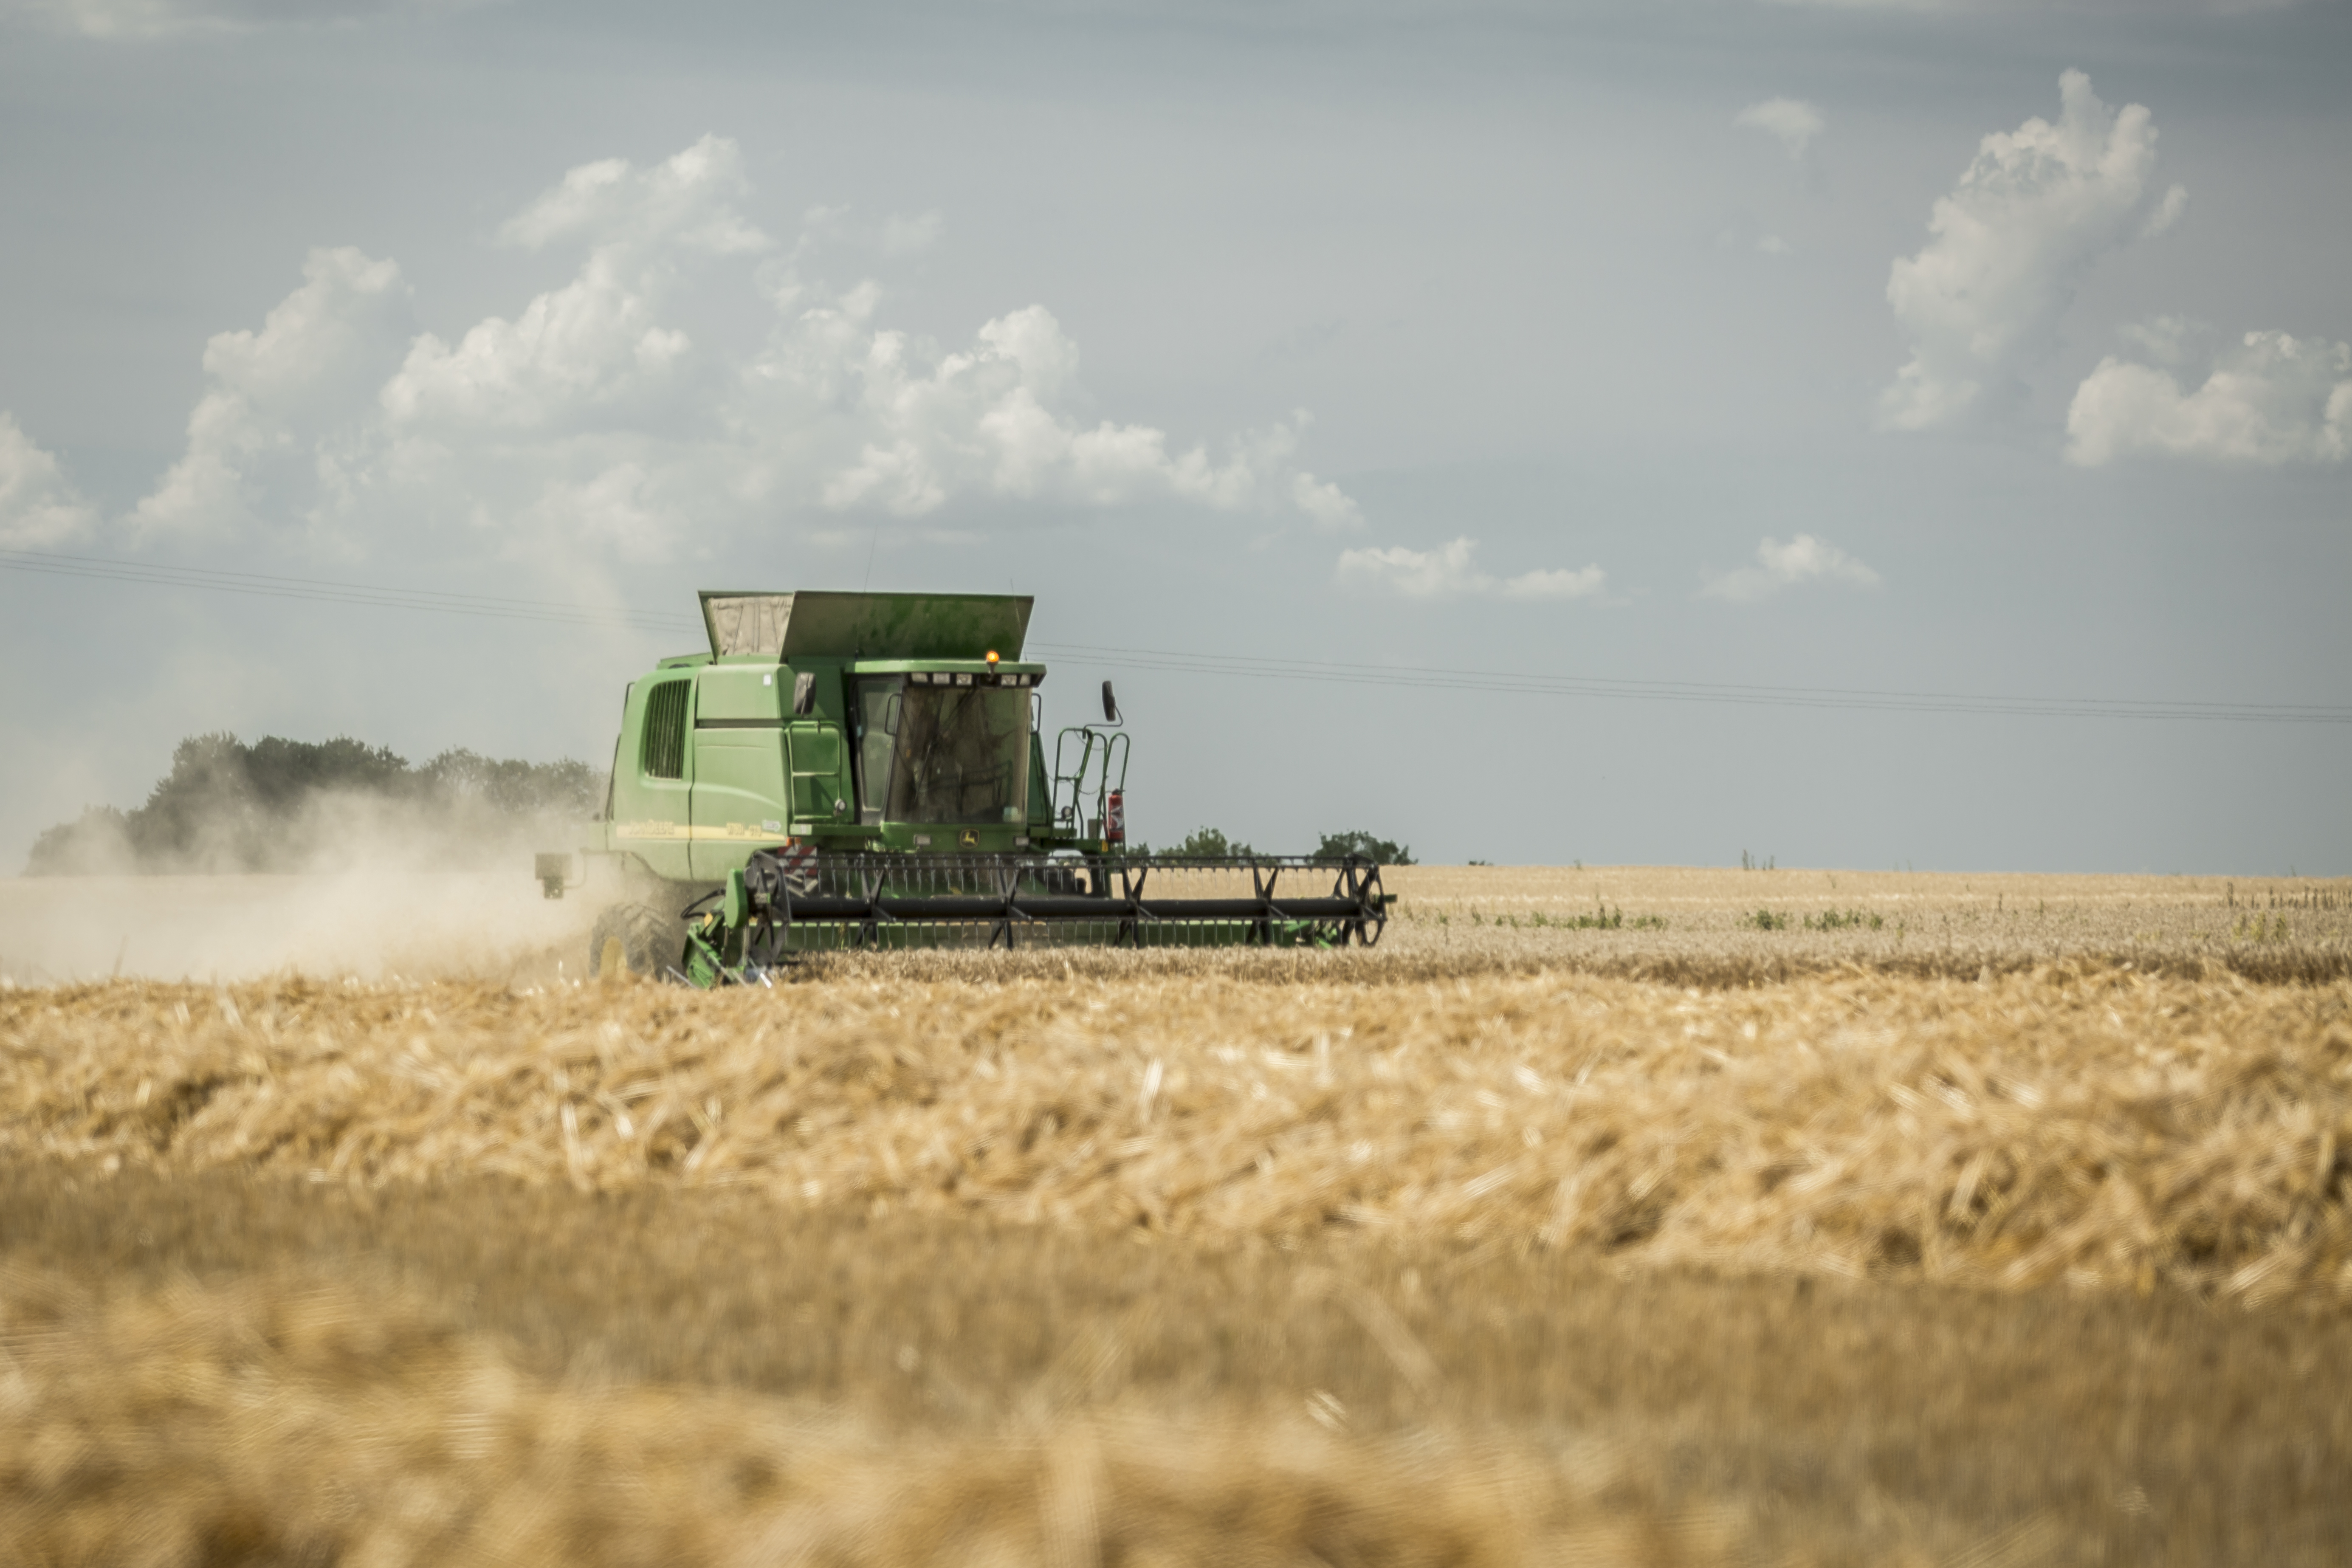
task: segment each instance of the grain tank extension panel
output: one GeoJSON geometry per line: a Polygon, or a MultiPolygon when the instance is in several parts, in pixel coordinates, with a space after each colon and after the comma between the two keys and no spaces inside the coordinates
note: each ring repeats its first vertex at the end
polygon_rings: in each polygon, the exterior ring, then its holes
{"type": "Polygon", "coordinates": [[[1007,662],[1021,659],[1034,600],[1026,595],[856,594],[832,592],[766,593],[706,591],[699,595],[712,654],[716,658],[751,657],[792,662],[795,658],[979,660],[993,652],[1007,662]]]}

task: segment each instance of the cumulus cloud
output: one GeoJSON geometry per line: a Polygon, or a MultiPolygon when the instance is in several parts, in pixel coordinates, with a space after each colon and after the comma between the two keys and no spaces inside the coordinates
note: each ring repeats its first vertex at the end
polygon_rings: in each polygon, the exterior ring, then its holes
{"type": "Polygon", "coordinates": [[[622,159],[609,159],[577,166],[499,230],[501,240],[534,249],[568,239],[585,239],[609,253],[616,247],[662,246],[717,256],[754,254],[774,244],[736,205],[751,194],[739,146],[730,139],[707,134],[694,145],[642,172],[622,159]]]}
{"type": "Polygon", "coordinates": [[[1810,534],[1799,533],[1784,544],[1767,536],[1759,545],[1756,563],[1709,579],[1701,590],[1703,595],[1736,602],[1754,602],[1803,584],[1822,583],[1873,589],[1882,582],[1878,574],[1845,552],[1810,534]]]}
{"type": "MultiPolygon", "coordinates": [[[[2171,370],[2109,355],[2078,387],[2069,409],[2067,458],[2079,466],[2099,467],[2123,456],[2145,453],[2266,466],[2342,462],[2352,449],[2352,345],[2269,331],[2247,331],[2239,342],[2212,357],[2203,382],[2188,392],[2171,370]]],[[[2190,357],[2193,330],[2175,317],[2126,331],[2126,340],[2160,364],[2180,365],[2190,357]]]]}
{"type": "Polygon", "coordinates": [[[382,407],[402,430],[450,432],[491,427],[551,435],[657,419],[673,390],[674,372],[694,346],[688,334],[660,319],[667,294],[679,282],[682,264],[766,252],[773,244],[738,207],[750,192],[739,147],[723,138],[709,137],[649,170],[615,159],[580,165],[500,228],[500,239],[532,250],[577,240],[588,247],[580,272],[567,285],[539,294],[512,319],[489,317],[468,330],[455,346],[429,332],[417,337],[398,373],[382,388],[382,407]]]}
{"type": "MultiPolygon", "coordinates": [[[[301,283],[257,331],[220,333],[205,349],[206,388],[190,419],[187,447],[133,516],[147,534],[303,525],[349,546],[374,534],[461,524],[532,552],[568,538],[634,559],[658,556],[691,537],[720,548],[728,529],[817,510],[925,518],[971,497],[1096,507],[1159,500],[1346,530],[1361,522],[1355,501],[1298,462],[1305,413],[1217,443],[1176,441],[1159,427],[1087,416],[1077,346],[1044,305],[1028,305],[983,322],[968,342],[948,348],[883,323],[878,284],[833,287],[805,273],[822,231],[785,250],[747,216],[752,191],[735,144],[711,136],[648,168],[613,159],[576,166],[499,230],[503,244],[572,258],[570,277],[451,336],[415,330],[408,287],[396,265],[348,249],[312,252],[301,283]]],[[[940,225],[929,214],[859,231],[866,250],[899,253],[933,242],[940,225]]],[[[818,230],[838,226],[838,211],[817,214],[818,230]]]]}
{"type": "Polygon", "coordinates": [[[693,523],[693,513],[675,497],[667,475],[635,460],[621,460],[578,479],[550,479],[519,521],[522,535],[559,549],[602,544],[624,561],[640,562],[662,559],[675,549],[693,523]]]}
{"type": "Polygon", "coordinates": [[[1760,130],[1780,141],[1792,161],[1801,159],[1813,140],[1824,131],[1826,121],[1819,110],[1808,101],[1786,98],[1775,98],[1748,105],[1735,117],[1735,126],[1760,130]]]}
{"type": "Polygon", "coordinates": [[[21,428],[11,413],[0,410],[0,545],[31,548],[66,543],[92,529],[96,515],[67,479],[56,458],[37,446],[21,428]]]}
{"type": "Polygon", "coordinates": [[[1475,564],[1475,541],[1464,536],[1430,552],[1401,547],[1350,549],[1340,553],[1336,573],[1342,583],[1412,598],[1427,599],[1479,596],[1529,600],[1568,600],[1597,596],[1605,587],[1605,573],[1597,564],[1576,570],[1538,570],[1500,580],[1475,564]]]}
{"type": "Polygon", "coordinates": [[[139,532],[220,532],[251,522],[258,488],[311,468],[355,406],[362,405],[389,362],[395,363],[409,323],[408,290],[395,264],[342,247],[313,249],[305,264],[303,283],[270,311],[260,330],[221,332],[208,342],[204,357],[207,385],[191,416],[184,452],[136,509],[131,521],[139,532]]]}
{"type": "Polygon", "coordinates": [[[468,330],[454,347],[431,332],[417,337],[400,369],[382,389],[381,403],[392,420],[403,427],[440,426],[453,431],[488,426],[541,432],[594,422],[601,415],[643,415],[642,399],[658,395],[669,373],[692,346],[686,332],[659,323],[655,301],[638,280],[624,276],[607,255],[597,255],[571,284],[535,297],[514,319],[488,318],[468,330]]]}
{"type": "Polygon", "coordinates": [[[1880,419],[1888,429],[1919,430],[1960,426],[2013,402],[2021,395],[2021,373],[2053,351],[2059,321],[2084,275],[2102,256],[2177,221],[2186,201],[2186,189],[2177,184],[2159,194],[2155,184],[2157,132],[2149,110],[2136,104],[2113,111],[2096,97],[2085,74],[2069,69],[2061,78],[2062,115],[2055,124],[2034,117],[2014,132],[1989,134],[1954,191],[1935,203],[1929,224],[1932,237],[1917,254],[1894,262],[1886,295],[1911,345],[1911,357],[1881,395],[1880,419]]]}
{"type": "Polygon", "coordinates": [[[1161,495],[1222,510],[1295,509],[1323,528],[1349,528],[1360,521],[1354,503],[1334,487],[1290,466],[1304,417],[1239,437],[1221,457],[1200,446],[1172,451],[1166,433],[1146,426],[1079,422],[1064,407],[1076,385],[1078,350],[1048,310],[1034,304],[984,323],[966,348],[939,354],[898,331],[855,330],[845,343],[839,311],[820,308],[803,316],[811,331],[792,335],[763,367],[773,381],[836,391],[851,401],[865,436],[853,460],[828,475],[820,494],[829,508],[872,507],[907,517],[929,514],[958,492],[1108,506],[1161,495]]]}

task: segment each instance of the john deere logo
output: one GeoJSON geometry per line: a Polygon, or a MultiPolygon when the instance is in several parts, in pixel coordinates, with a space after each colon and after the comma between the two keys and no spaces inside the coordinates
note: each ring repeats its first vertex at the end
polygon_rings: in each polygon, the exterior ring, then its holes
{"type": "Polygon", "coordinates": [[[966,829],[961,833],[959,842],[961,847],[977,847],[979,840],[976,831],[971,829],[966,829]]]}

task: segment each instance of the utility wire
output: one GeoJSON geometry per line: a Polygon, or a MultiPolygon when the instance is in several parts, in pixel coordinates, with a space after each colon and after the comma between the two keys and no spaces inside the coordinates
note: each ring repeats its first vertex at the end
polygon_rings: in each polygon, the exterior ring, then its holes
{"type": "MultiPolygon", "coordinates": [[[[1355,662],[1244,657],[1079,644],[1035,643],[1033,648],[1109,667],[1236,678],[1545,696],[1843,710],[2300,724],[2352,724],[2352,706],[2336,705],[2021,696],[1647,680],[1355,662]]],[[[701,634],[699,623],[677,616],[640,610],[142,563],[26,550],[0,549],[0,570],[297,600],[685,637],[701,634]]]]}
{"type": "Polygon", "coordinates": [[[657,632],[685,632],[690,624],[674,616],[660,616],[625,607],[605,607],[448,592],[113,560],[25,550],[0,550],[0,568],[22,572],[323,603],[362,605],[574,626],[657,632]]]}
{"type": "Polygon", "coordinates": [[[1630,680],[1591,677],[1248,658],[1086,645],[1038,643],[1035,648],[1081,658],[1114,668],[1181,670],[1189,673],[1493,692],[1842,710],[2115,719],[2159,719],[2251,722],[2352,723],[2352,707],[2307,704],[2165,701],[2146,700],[1969,695],[1960,693],[1630,680]]]}

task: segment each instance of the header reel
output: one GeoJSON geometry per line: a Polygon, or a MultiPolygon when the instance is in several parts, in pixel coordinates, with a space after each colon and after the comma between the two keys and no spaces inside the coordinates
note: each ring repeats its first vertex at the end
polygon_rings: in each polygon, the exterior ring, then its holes
{"type": "Polygon", "coordinates": [[[1284,946],[1324,949],[1379,942],[1392,898],[1381,889],[1380,867],[1365,858],[1129,856],[1118,853],[1055,857],[979,854],[824,853],[797,846],[754,853],[721,889],[688,907],[684,979],[699,986],[757,981],[794,954],[813,952],[930,948],[1284,946]]]}

